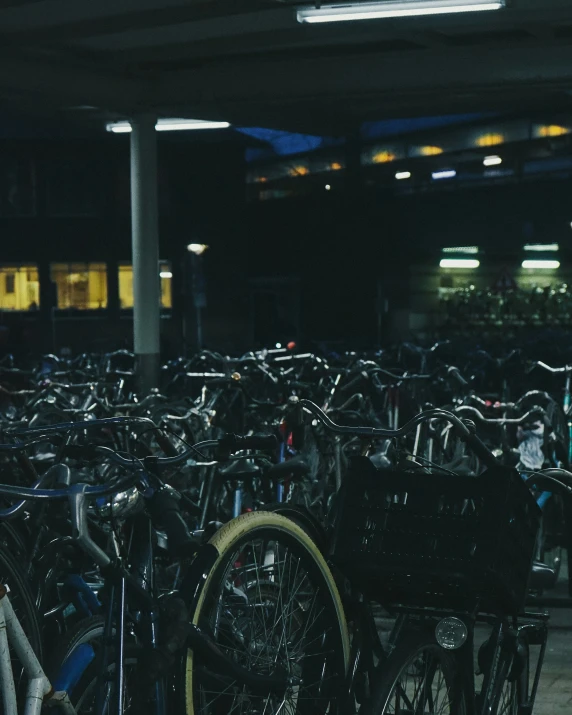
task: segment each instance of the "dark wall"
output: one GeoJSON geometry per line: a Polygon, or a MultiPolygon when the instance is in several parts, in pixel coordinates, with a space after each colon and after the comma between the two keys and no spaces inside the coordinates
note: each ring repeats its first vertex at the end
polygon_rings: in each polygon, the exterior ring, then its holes
{"type": "MultiPolygon", "coordinates": [[[[187,315],[187,333],[194,334],[194,311],[189,293],[189,257],[185,247],[190,242],[207,243],[210,247],[204,258],[208,303],[205,313],[205,342],[210,347],[229,350],[250,348],[254,339],[264,342],[288,338],[289,323],[271,317],[253,329],[252,281],[262,278],[291,280],[291,294],[281,285],[283,304],[301,301],[299,324],[290,331],[305,340],[345,340],[356,345],[373,344],[377,338],[379,297],[387,299],[392,310],[408,306],[409,265],[425,260],[434,260],[440,246],[477,244],[490,252],[518,253],[525,241],[555,241],[566,247],[572,237],[570,200],[572,183],[569,179],[451,189],[404,195],[370,186],[326,191],[321,187],[313,194],[281,200],[245,203],[244,145],[234,140],[184,141],[162,136],[159,140],[160,231],[161,257],[173,263],[173,313],[162,321],[165,344],[173,352],[180,352],[183,317],[187,315]]],[[[49,263],[59,261],[106,261],[112,278],[117,261],[130,259],[129,138],[107,135],[100,139],[0,142],[3,155],[29,160],[34,164],[37,212],[35,216],[9,217],[0,204],[0,262],[37,261],[44,280],[40,315],[23,318],[32,327],[34,345],[49,349],[54,335],[50,321],[49,263]],[[79,204],[86,216],[56,215],[61,206],[79,204]]],[[[57,346],[69,345],[75,350],[131,343],[130,316],[120,315],[117,303],[98,316],[59,317],[56,327],[57,346]]],[[[23,317],[4,314],[0,319],[8,323],[23,317]]]]}

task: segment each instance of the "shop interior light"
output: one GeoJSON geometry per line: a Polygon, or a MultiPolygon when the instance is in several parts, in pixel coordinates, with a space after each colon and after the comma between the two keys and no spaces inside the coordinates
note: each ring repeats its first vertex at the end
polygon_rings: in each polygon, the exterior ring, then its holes
{"type": "Polygon", "coordinates": [[[159,275],[160,275],[160,278],[165,279],[171,279],[173,275],[171,271],[161,271],[159,275]]]}
{"type": "Polygon", "coordinates": [[[486,167],[494,166],[499,165],[502,163],[502,159],[500,156],[496,155],[492,155],[490,156],[486,156],[483,160],[483,165],[486,167]]]}
{"type": "Polygon", "coordinates": [[[560,266],[560,262],[556,260],[525,260],[521,263],[523,268],[534,269],[558,269],[560,266]]]}
{"type": "Polygon", "coordinates": [[[441,268],[452,268],[471,269],[478,268],[480,264],[479,260],[475,259],[456,258],[452,259],[446,258],[441,259],[439,264],[441,268]]]}
{"type": "Polygon", "coordinates": [[[411,178],[411,172],[407,171],[400,171],[395,174],[395,178],[398,180],[405,180],[411,178]]]}
{"type": "Polygon", "coordinates": [[[555,243],[550,244],[524,244],[524,251],[543,252],[557,252],[559,249],[559,244],[555,243]]]}
{"type": "Polygon", "coordinates": [[[442,253],[459,254],[477,254],[479,250],[477,246],[462,246],[458,247],[446,247],[442,248],[442,253]]]}
{"type": "MultiPolygon", "coordinates": [[[[156,131],[172,131],[195,130],[218,129],[224,129],[230,127],[230,122],[225,122],[174,118],[172,119],[159,119],[155,126],[156,131]]],[[[106,124],[106,131],[116,133],[130,133],[132,130],[131,124],[127,121],[119,121],[106,124]]]]}
{"type": "Polygon", "coordinates": [[[297,9],[297,20],[301,23],[319,23],[376,19],[438,15],[499,10],[505,7],[507,0],[381,0],[377,2],[356,2],[345,4],[304,7],[297,9]]]}
{"type": "Polygon", "coordinates": [[[432,173],[432,178],[435,180],[454,178],[456,175],[456,170],[452,169],[447,170],[443,170],[437,171],[432,173]]]}

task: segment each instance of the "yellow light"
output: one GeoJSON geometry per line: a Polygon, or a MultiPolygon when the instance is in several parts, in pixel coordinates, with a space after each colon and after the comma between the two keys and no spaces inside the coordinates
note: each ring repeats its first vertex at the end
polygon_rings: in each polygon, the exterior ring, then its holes
{"type": "Polygon", "coordinates": [[[304,176],[309,174],[310,173],[308,167],[301,165],[297,166],[295,166],[290,169],[289,170],[289,175],[294,177],[299,176],[304,176]]]}
{"type": "Polygon", "coordinates": [[[471,269],[478,268],[480,264],[479,260],[475,259],[441,259],[439,264],[441,268],[460,268],[471,269]]]}
{"type": "Polygon", "coordinates": [[[375,163],[388,163],[395,160],[396,158],[395,154],[394,154],[389,151],[384,150],[373,155],[372,160],[375,163]]]}
{"type": "Polygon", "coordinates": [[[269,179],[265,176],[258,176],[260,177],[256,177],[255,181],[259,183],[266,183],[268,180],[269,179]]]}
{"type": "Polygon", "coordinates": [[[504,143],[504,135],[497,133],[488,133],[479,137],[476,141],[477,146],[483,147],[495,146],[504,143]]]}
{"type": "Polygon", "coordinates": [[[434,156],[439,155],[443,153],[443,148],[436,146],[424,146],[419,149],[422,156],[434,156]]]}
{"type": "Polygon", "coordinates": [[[330,165],[330,169],[334,171],[337,171],[342,169],[343,168],[340,162],[332,162],[330,165]]]}
{"type": "Polygon", "coordinates": [[[523,268],[534,269],[558,269],[560,266],[560,262],[556,260],[525,260],[521,263],[523,268]]]}
{"type": "Polygon", "coordinates": [[[538,129],[538,135],[541,137],[556,137],[566,135],[570,133],[570,129],[559,125],[548,125],[542,126],[538,129]]]}

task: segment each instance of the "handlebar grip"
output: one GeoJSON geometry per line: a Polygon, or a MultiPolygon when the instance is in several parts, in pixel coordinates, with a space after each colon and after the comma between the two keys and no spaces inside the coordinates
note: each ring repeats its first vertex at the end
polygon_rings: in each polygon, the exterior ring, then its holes
{"type": "Polygon", "coordinates": [[[178,498],[171,489],[163,488],[156,492],[148,501],[148,509],[154,524],[164,530],[167,535],[169,552],[177,556],[189,556],[198,550],[199,545],[190,532],[182,516],[178,498]]]}
{"type": "Polygon", "coordinates": [[[179,454],[177,450],[167,437],[161,430],[157,430],[155,437],[158,444],[161,449],[167,457],[175,457],[179,454]]]}
{"type": "Polygon", "coordinates": [[[463,377],[460,372],[458,368],[454,367],[450,367],[448,370],[448,374],[452,377],[463,387],[468,387],[469,383],[463,377]]]}
{"type": "Polygon", "coordinates": [[[475,433],[471,433],[462,436],[462,439],[478,458],[488,467],[498,467],[500,463],[494,455],[489,449],[475,433]]]}

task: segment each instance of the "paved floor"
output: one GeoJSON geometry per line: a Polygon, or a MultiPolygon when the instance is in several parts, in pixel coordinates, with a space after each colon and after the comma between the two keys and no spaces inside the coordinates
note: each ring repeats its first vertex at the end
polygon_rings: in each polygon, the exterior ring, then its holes
{"type": "MultiPolygon", "coordinates": [[[[534,710],[534,715],[549,715],[563,713],[572,714],[572,609],[550,609],[551,617],[547,650],[536,703],[534,710]]],[[[567,585],[565,579],[567,574],[563,573],[563,577],[558,585],[557,594],[566,596],[567,585]]]]}

